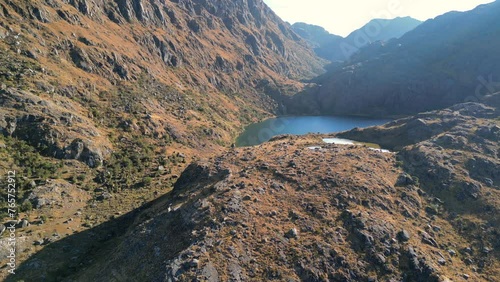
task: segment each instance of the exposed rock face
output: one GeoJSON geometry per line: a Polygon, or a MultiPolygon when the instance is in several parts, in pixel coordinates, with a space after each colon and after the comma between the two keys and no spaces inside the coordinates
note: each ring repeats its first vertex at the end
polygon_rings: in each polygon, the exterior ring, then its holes
{"type": "Polygon", "coordinates": [[[76,114],[76,109],[69,104],[57,104],[49,100],[45,100],[28,92],[11,90],[0,90],[0,96],[3,106],[0,112],[3,116],[3,120],[0,124],[0,130],[4,135],[8,135],[25,141],[36,148],[44,155],[62,159],[76,159],[84,162],[91,167],[96,167],[102,164],[103,159],[110,154],[112,146],[101,130],[95,127],[86,117],[76,114]],[[67,130],[68,127],[75,130],[67,130]]]}
{"type": "MultiPolygon", "coordinates": [[[[118,24],[131,38],[122,38],[129,44],[138,44],[137,48],[153,53],[158,50],[164,62],[166,49],[177,57],[177,61],[185,61],[190,69],[209,64],[208,58],[217,56],[217,50],[227,49],[232,55],[231,60],[236,64],[239,57],[253,53],[257,56],[262,56],[258,68],[252,68],[251,76],[260,72],[265,76],[281,75],[285,77],[298,78],[321,72],[321,63],[295,34],[261,1],[246,0],[237,2],[225,1],[160,1],[122,0],[114,2],[94,2],[83,0],[73,0],[68,2],[78,10],[60,9],[66,5],[60,1],[52,1],[52,5],[36,1],[29,4],[37,11],[35,19],[45,22],[49,21],[40,19],[42,8],[55,22],[68,21],[69,25],[82,24],[82,17],[87,18],[99,25],[99,32],[107,30],[109,23],[106,18],[118,24]],[[135,34],[132,27],[137,25],[147,28],[161,27],[167,31],[162,34],[155,34],[152,29],[145,34],[135,34]],[[254,36],[249,50],[239,43],[254,36]],[[233,49],[229,43],[233,43],[243,49],[233,49]],[[218,47],[201,50],[209,45],[218,45],[218,47]],[[191,44],[180,39],[191,37],[191,44]],[[228,29],[227,18],[233,22],[228,29]],[[263,50],[255,54],[255,49],[263,50]],[[198,37],[188,34],[194,32],[198,37]],[[219,38],[214,40],[214,36],[219,38]]],[[[99,48],[79,46],[70,40],[64,44],[70,47],[67,51],[76,66],[88,72],[97,67],[100,75],[111,76],[104,71],[110,64],[105,60],[109,53],[99,48]]],[[[133,60],[135,65],[145,67],[138,58],[120,50],[108,47],[109,51],[120,52],[133,60]]],[[[96,34],[91,35],[101,47],[110,46],[110,42],[96,34]]],[[[29,8],[11,2],[7,7],[14,7],[19,17],[24,15],[23,10],[29,8]]],[[[17,17],[13,12],[7,19],[17,17]]]]}
{"type": "Polygon", "coordinates": [[[376,115],[380,116],[416,114],[425,111],[444,108],[459,103],[471,101],[481,101],[486,96],[500,91],[499,77],[500,69],[494,62],[500,60],[500,53],[497,48],[500,36],[500,26],[491,24],[500,16],[500,2],[496,2],[478,7],[472,11],[461,13],[452,12],[425,22],[399,39],[384,43],[373,43],[351,57],[350,61],[334,67],[329,73],[314,80],[316,86],[294,97],[287,107],[288,113],[341,114],[356,115],[376,115]]]}
{"type": "Polygon", "coordinates": [[[397,120],[382,126],[365,129],[358,129],[338,134],[338,136],[355,140],[375,142],[386,148],[393,150],[401,150],[400,155],[412,166],[421,167],[422,171],[418,173],[429,178],[431,174],[423,172],[437,169],[432,175],[437,178],[428,183],[440,183],[447,187],[452,177],[457,177],[457,181],[463,180],[453,167],[460,165],[461,169],[467,171],[466,176],[480,182],[484,185],[491,187],[498,187],[498,160],[499,156],[498,145],[500,138],[498,122],[498,108],[488,104],[470,103],[464,103],[443,110],[423,113],[413,117],[397,120]]]}
{"type": "Polygon", "coordinates": [[[91,167],[96,167],[102,164],[104,159],[103,153],[98,149],[92,148],[81,139],[75,139],[69,146],[65,148],[65,158],[78,160],[82,161],[91,167]]]}

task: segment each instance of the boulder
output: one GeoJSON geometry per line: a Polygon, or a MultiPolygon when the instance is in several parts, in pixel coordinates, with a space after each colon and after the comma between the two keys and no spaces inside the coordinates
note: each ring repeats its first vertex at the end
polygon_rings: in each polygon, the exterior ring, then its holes
{"type": "Polygon", "coordinates": [[[84,141],[81,139],[75,139],[70,145],[65,148],[65,158],[70,159],[74,159],[79,160],[85,163],[90,167],[94,168],[100,166],[104,160],[103,155],[100,149],[92,147],[89,143],[84,141]]]}
{"type": "Polygon", "coordinates": [[[298,232],[296,228],[293,228],[291,229],[287,232],[285,233],[285,237],[289,239],[296,239],[298,236],[298,232]]]}
{"type": "Polygon", "coordinates": [[[406,242],[410,240],[410,236],[409,232],[405,230],[401,230],[397,235],[398,240],[402,242],[406,242]]]}

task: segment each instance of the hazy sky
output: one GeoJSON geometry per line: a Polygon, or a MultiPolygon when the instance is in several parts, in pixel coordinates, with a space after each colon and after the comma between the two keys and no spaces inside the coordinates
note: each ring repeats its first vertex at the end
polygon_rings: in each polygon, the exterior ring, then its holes
{"type": "Polygon", "coordinates": [[[406,16],[410,16],[420,20],[426,20],[453,10],[458,11],[463,11],[470,10],[481,4],[495,2],[492,0],[264,0],[264,2],[274,10],[282,19],[291,23],[300,22],[304,22],[322,26],[330,32],[339,35],[345,36],[354,30],[359,28],[374,18],[392,18],[406,16]]]}

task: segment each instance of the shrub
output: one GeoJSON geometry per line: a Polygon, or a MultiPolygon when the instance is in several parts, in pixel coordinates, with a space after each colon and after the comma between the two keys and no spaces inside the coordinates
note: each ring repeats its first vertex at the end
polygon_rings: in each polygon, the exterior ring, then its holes
{"type": "Polygon", "coordinates": [[[20,207],[20,211],[23,212],[28,212],[33,210],[33,207],[31,202],[27,200],[23,202],[20,207]]]}
{"type": "Polygon", "coordinates": [[[146,186],[150,185],[151,184],[153,179],[150,177],[145,177],[143,181],[143,185],[146,186]]]}

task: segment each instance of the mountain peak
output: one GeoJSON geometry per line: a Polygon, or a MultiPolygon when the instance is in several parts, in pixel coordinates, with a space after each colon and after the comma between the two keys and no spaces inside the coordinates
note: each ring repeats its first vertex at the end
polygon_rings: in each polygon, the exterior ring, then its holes
{"type": "Polygon", "coordinates": [[[387,41],[391,39],[399,38],[407,32],[412,30],[422,22],[410,17],[399,17],[392,19],[373,19],[365,25],[359,29],[354,31],[345,38],[331,34],[322,27],[299,22],[291,26],[295,32],[309,42],[314,49],[318,56],[322,57],[331,61],[345,61],[349,59],[351,55],[358,51],[361,48],[375,41],[387,41]]]}

